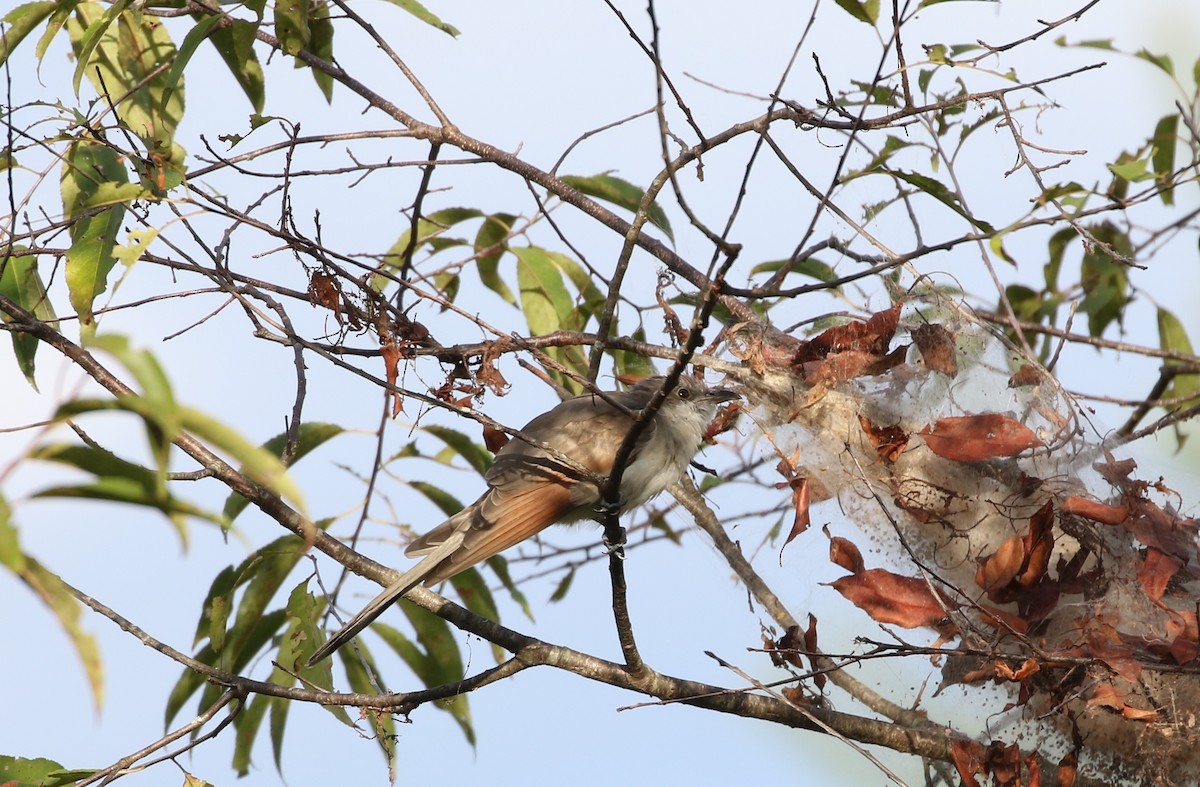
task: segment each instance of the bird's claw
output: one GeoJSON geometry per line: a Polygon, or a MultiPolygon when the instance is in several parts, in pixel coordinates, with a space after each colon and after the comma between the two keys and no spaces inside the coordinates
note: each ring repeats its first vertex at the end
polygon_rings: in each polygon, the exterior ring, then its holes
{"type": "Polygon", "coordinates": [[[595,512],[605,517],[619,515],[624,507],[625,500],[622,496],[618,495],[617,499],[613,501],[603,498],[596,504],[595,512]]]}
{"type": "Polygon", "coordinates": [[[616,543],[610,542],[606,534],[602,542],[607,555],[614,556],[621,560],[626,560],[626,555],[624,549],[626,543],[625,532],[622,527],[619,534],[619,539],[616,543]]]}

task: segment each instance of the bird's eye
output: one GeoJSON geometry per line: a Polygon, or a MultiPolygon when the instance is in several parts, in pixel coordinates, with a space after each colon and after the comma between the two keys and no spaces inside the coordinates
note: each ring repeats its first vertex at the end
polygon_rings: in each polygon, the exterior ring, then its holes
{"type": "Polygon", "coordinates": [[[684,400],[690,399],[691,395],[691,391],[688,389],[680,386],[677,390],[678,397],[684,400]]]}

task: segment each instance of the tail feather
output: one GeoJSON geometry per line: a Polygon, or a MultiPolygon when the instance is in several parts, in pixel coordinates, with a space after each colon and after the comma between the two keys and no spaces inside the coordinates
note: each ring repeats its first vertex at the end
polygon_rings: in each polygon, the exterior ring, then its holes
{"type": "Polygon", "coordinates": [[[376,619],[384,610],[414,587],[422,582],[440,563],[461,546],[463,539],[463,533],[459,532],[451,535],[434,550],[385,589],[327,640],[308,660],[307,665],[312,666],[326,658],[353,638],[376,619]]]}

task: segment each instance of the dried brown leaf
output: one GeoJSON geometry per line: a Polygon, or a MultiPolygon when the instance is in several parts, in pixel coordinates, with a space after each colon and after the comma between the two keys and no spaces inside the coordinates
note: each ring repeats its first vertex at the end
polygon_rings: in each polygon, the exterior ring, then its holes
{"type": "Polygon", "coordinates": [[[1035,364],[1025,363],[1008,379],[1008,388],[1016,388],[1030,386],[1040,383],[1043,377],[1043,372],[1041,367],[1035,364]]]}
{"type": "Polygon", "coordinates": [[[1137,573],[1138,582],[1146,594],[1156,605],[1163,606],[1162,598],[1170,581],[1183,566],[1183,561],[1176,557],[1164,554],[1161,550],[1155,547],[1149,547],[1144,559],[1139,562],[1137,573]]]}
{"type": "Polygon", "coordinates": [[[956,461],[976,462],[994,458],[1015,456],[1025,450],[1043,445],[1042,441],[1025,425],[1009,417],[995,413],[943,418],[920,431],[930,449],[939,456],[956,461]]]}
{"type": "Polygon", "coordinates": [[[893,426],[883,427],[876,424],[868,417],[860,414],[858,422],[882,461],[893,464],[906,447],[910,436],[899,426],[893,426]]]}
{"type": "Polygon", "coordinates": [[[1129,517],[1129,510],[1124,506],[1107,505],[1100,502],[1077,496],[1069,496],[1061,502],[1060,507],[1061,513],[1075,515],[1101,524],[1112,525],[1119,525],[1129,517]]]}
{"type": "Polygon", "coordinates": [[[980,559],[975,580],[977,584],[991,595],[996,591],[1006,588],[1020,572],[1024,564],[1025,553],[1024,548],[1024,540],[1018,535],[1013,535],[1007,539],[995,553],[980,559]]]}
{"type": "Polygon", "coordinates": [[[952,378],[957,375],[958,370],[954,335],[941,324],[922,324],[912,331],[911,334],[926,367],[932,370],[940,372],[952,378]]]}
{"type": "Polygon", "coordinates": [[[865,322],[857,322],[831,327],[812,339],[802,343],[792,359],[793,366],[797,366],[835,354],[856,350],[877,358],[887,354],[888,347],[898,325],[901,303],[896,303],[891,308],[873,315],[865,322]]]}
{"type": "MultiPolygon", "coordinates": [[[[860,551],[857,546],[847,539],[838,536],[830,537],[829,556],[830,560],[853,574],[860,573],[866,568],[860,551]]],[[[825,531],[828,536],[827,527],[825,531]]]]}
{"type": "Polygon", "coordinates": [[[954,738],[951,742],[951,758],[965,787],[980,787],[976,775],[984,771],[986,752],[982,744],[972,740],[960,738],[954,738]]]}
{"type": "Polygon", "coordinates": [[[923,579],[898,575],[884,569],[867,569],[855,574],[841,578],[829,584],[847,599],[860,608],[878,622],[898,625],[906,628],[929,627],[938,628],[947,617],[946,611],[955,608],[956,604],[942,594],[934,595],[927,582],[923,579]]]}

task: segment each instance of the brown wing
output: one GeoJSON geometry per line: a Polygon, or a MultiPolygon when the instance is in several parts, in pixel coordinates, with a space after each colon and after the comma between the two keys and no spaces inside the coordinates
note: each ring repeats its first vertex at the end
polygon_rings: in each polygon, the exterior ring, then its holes
{"type": "MultiPolygon", "coordinates": [[[[455,533],[463,533],[463,544],[427,575],[424,583],[430,586],[533,536],[554,523],[589,517],[601,494],[594,484],[581,480],[581,474],[530,443],[515,437],[499,452],[486,477],[490,490],[474,504],[411,543],[405,551],[408,556],[428,555],[455,533]]],[[[632,417],[599,397],[587,395],[566,401],[528,423],[522,432],[556,450],[600,476],[608,475],[616,452],[632,422],[632,417]]],[[[642,408],[648,396],[633,392],[613,395],[634,410],[642,408]]],[[[640,446],[652,437],[655,427],[653,422],[641,434],[631,462],[640,446]]]]}

